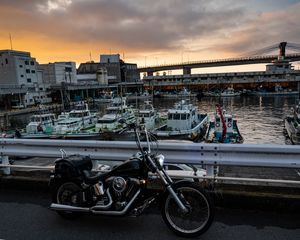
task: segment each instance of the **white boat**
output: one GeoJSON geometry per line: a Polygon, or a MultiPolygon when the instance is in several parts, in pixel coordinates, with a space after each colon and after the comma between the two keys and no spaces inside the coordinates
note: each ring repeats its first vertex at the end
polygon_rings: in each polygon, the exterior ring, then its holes
{"type": "Polygon", "coordinates": [[[209,127],[206,134],[205,141],[211,143],[243,143],[243,138],[239,131],[236,120],[234,120],[232,115],[228,113],[224,110],[218,105],[216,107],[215,117],[214,115],[214,121],[210,122],[209,127]]]}
{"type": "Polygon", "coordinates": [[[228,88],[226,89],[220,93],[221,97],[229,97],[240,96],[241,94],[241,93],[236,91],[232,88],[228,88]]]}
{"type": "Polygon", "coordinates": [[[119,131],[123,130],[126,125],[132,123],[136,121],[135,114],[133,109],[127,106],[126,102],[126,98],[122,97],[123,98],[115,98],[112,103],[111,105],[106,108],[106,112],[102,117],[98,119],[95,127],[95,131],[101,133],[105,133],[106,136],[110,133],[121,132],[119,131]],[[121,119],[125,120],[125,123],[122,122],[121,119]]]}
{"type": "Polygon", "coordinates": [[[164,98],[183,98],[196,97],[197,94],[195,93],[191,93],[190,91],[185,88],[184,87],[181,91],[177,92],[173,92],[161,93],[160,96],[164,98]]]}
{"type": "Polygon", "coordinates": [[[294,95],[298,95],[299,93],[299,91],[294,91],[291,89],[283,89],[280,85],[276,85],[274,91],[268,91],[264,89],[260,89],[257,91],[253,91],[252,93],[253,95],[264,96],[277,96],[294,95]]]}
{"type": "Polygon", "coordinates": [[[203,92],[204,97],[205,96],[212,97],[231,97],[240,96],[241,94],[241,92],[236,91],[232,88],[229,88],[225,89],[225,90],[221,92],[220,90],[211,91],[203,92]]]}
{"type": "Polygon", "coordinates": [[[97,103],[111,103],[113,101],[114,97],[114,94],[113,96],[112,92],[103,92],[99,98],[94,98],[94,102],[97,103]]]}
{"type": "Polygon", "coordinates": [[[145,103],[141,109],[139,109],[138,114],[138,119],[141,124],[144,124],[147,130],[151,130],[155,128],[156,124],[157,123],[159,119],[159,115],[155,109],[154,108],[150,101],[145,101],[145,103]]]}
{"type": "Polygon", "coordinates": [[[300,101],[297,105],[292,108],[292,115],[285,118],[285,128],[290,139],[293,144],[300,144],[300,101]]]}
{"type": "Polygon", "coordinates": [[[57,135],[61,135],[74,133],[78,133],[85,130],[89,129],[94,128],[97,120],[97,114],[95,113],[91,113],[88,107],[88,104],[84,103],[79,103],[75,108],[75,109],[67,113],[62,114],[59,118],[60,120],[55,127],[54,134],[57,135]]]}
{"type": "Polygon", "coordinates": [[[153,133],[155,135],[160,139],[183,139],[196,141],[202,138],[205,134],[207,128],[208,122],[208,115],[199,113],[197,107],[192,104],[188,103],[187,100],[182,100],[174,105],[174,108],[168,110],[168,117],[167,122],[165,125],[154,130],[153,133]]]}
{"type": "Polygon", "coordinates": [[[48,138],[52,133],[56,123],[57,123],[57,120],[54,113],[49,113],[49,112],[45,110],[41,110],[40,112],[35,114],[30,117],[30,122],[27,124],[26,129],[24,133],[21,133],[21,137],[24,138],[48,138]]]}

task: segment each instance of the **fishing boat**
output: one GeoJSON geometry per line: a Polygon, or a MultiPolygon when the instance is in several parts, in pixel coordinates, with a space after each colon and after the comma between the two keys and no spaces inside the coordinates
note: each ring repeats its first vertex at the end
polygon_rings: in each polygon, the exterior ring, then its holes
{"type": "Polygon", "coordinates": [[[241,94],[240,92],[236,91],[232,88],[228,88],[222,91],[218,90],[205,92],[203,94],[204,96],[215,97],[231,97],[240,96],[241,94]]]}
{"type": "Polygon", "coordinates": [[[243,143],[243,138],[239,131],[237,124],[237,121],[233,119],[232,115],[223,110],[222,109],[220,105],[216,105],[215,120],[210,122],[206,135],[205,140],[210,143],[243,143]]]}
{"type": "Polygon", "coordinates": [[[57,121],[56,117],[54,113],[51,113],[47,110],[40,106],[40,111],[34,114],[30,117],[30,121],[26,126],[26,128],[20,131],[16,130],[15,137],[26,138],[49,138],[49,137],[52,133],[57,122],[57,121]]]}
{"type": "Polygon", "coordinates": [[[273,90],[274,91],[270,91],[268,90],[263,88],[259,88],[257,91],[253,91],[252,93],[253,95],[262,96],[278,96],[295,95],[299,95],[299,91],[295,91],[291,89],[285,89],[280,86],[281,85],[276,85],[273,90]]]}
{"type": "Polygon", "coordinates": [[[95,98],[93,99],[95,103],[111,103],[113,101],[114,97],[113,93],[111,92],[102,92],[102,94],[97,98],[95,98]]]}
{"type": "Polygon", "coordinates": [[[168,116],[166,124],[154,130],[153,133],[157,138],[162,139],[181,139],[188,140],[197,141],[202,138],[205,134],[207,128],[208,122],[208,115],[199,113],[197,107],[190,103],[186,100],[182,100],[175,104],[174,107],[168,110],[168,116]]]}
{"type": "Polygon", "coordinates": [[[292,108],[292,114],[291,116],[287,116],[284,121],[286,131],[289,137],[293,144],[300,144],[300,102],[292,108]]]}
{"type": "Polygon", "coordinates": [[[60,116],[60,120],[56,125],[54,129],[54,133],[57,137],[62,136],[69,134],[79,133],[86,130],[94,128],[97,120],[97,114],[90,111],[88,107],[88,104],[84,103],[78,103],[75,107],[75,109],[71,111],[60,116]]]}
{"type": "Polygon", "coordinates": [[[196,97],[197,94],[195,93],[191,93],[191,91],[190,91],[185,88],[184,87],[181,91],[177,92],[169,92],[161,93],[161,95],[160,96],[164,98],[183,98],[196,97]]]}
{"type": "Polygon", "coordinates": [[[156,126],[159,120],[159,115],[157,111],[154,108],[151,102],[152,101],[145,101],[145,102],[141,109],[138,110],[138,119],[139,123],[144,124],[147,130],[153,130],[156,126]]]}
{"type": "Polygon", "coordinates": [[[111,105],[106,108],[106,112],[102,117],[98,119],[95,127],[95,131],[100,134],[100,138],[106,140],[115,140],[117,136],[119,138],[124,137],[124,133],[123,135],[120,134],[128,124],[132,123],[136,121],[135,113],[134,109],[133,109],[126,104],[126,98],[122,97],[123,98],[115,98],[111,105]]]}
{"type": "Polygon", "coordinates": [[[231,97],[240,96],[241,94],[240,92],[236,91],[232,88],[228,88],[226,89],[220,93],[221,97],[231,97]]]}

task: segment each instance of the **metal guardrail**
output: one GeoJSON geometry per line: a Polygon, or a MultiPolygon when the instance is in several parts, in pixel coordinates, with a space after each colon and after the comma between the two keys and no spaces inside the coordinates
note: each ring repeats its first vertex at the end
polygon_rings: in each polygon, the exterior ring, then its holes
{"type": "MultiPolygon", "coordinates": [[[[213,171],[214,167],[223,165],[236,166],[270,167],[279,168],[300,168],[300,146],[278,145],[268,145],[246,144],[239,145],[235,144],[216,144],[188,143],[182,142],[178,143],[161,141],[157,152],[164,153],[166,163],[178,163],[195,164],[209,166],[206,178],[211,179],[230,180],[234,181],[236,178],[214,176],[213,171]]],[[[2,138],[0,141],[0,159],[2,159],[2,164],[1,166],[6,174],[10,174],[10,167],[47,169],[45,167],[33,166],[21,166],[9,165],[9,157],[16,156],[45,157],[52,157],[56,158],[61,156],[60,149],[64,149],[68,155],[76,154],[89,156],[94,160],[102,160],[123,161],[127,159],[137,152],[137,148],[135,142],[112,141],[72,140],[44,140],[22,139],[8,139],[2,138]]],[[[275,182],[300,184],[300,177],[299,181],[272,179],[262,179],[240,178],[243,181],[269,182],[270,183],[275,182]]]]}

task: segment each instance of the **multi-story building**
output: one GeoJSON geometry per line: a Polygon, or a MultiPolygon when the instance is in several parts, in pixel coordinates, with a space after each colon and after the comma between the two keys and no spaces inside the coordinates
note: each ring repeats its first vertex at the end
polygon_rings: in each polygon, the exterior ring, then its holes
{"type": "Polygon", "coordinates": [[[43,82],[42,72],[38,68],[38,64],[35,58],[31,57],[31,53],[27,52],[11,50],[0,50],[0,85],[7,85],[11,86],[11,97],[10,95],[12,105],[20,106],[24,106],[33,105],[37,103],[46,103],[51,101],[51,97],[49,99],[46,87],[43,82]],[[27,89],[26,93],[19,93],[17,97],[13,93],[14,87],[22,87],[27,89]]]}
{"type": "Polygon", "coordinates": [[[6,84],[27,85],[31,85],[38,82],[37,63],[35,58],[32,58],[29,52],[16,51],[12,50],[0,50],[0,84],[6,84]]]}
{"type": "MultiPolygon", "coordinates": [[[[78,74],[96,74],[101,69],[102,73],[104,68],[105,70],[106,68],[108,85],[112,84],[128,82],[136,82],[140,80],[139,74],[137,70],[137,64],[127,63],[126,63],[121,59],[119,54],[111,54],[109,55],[100,55],[100,62],[93,62],[81,63],[77,71],[78,74]]],[[[96,80],[97,78],[99,82],[99,77],[98,77],[94,79],[96,80]]]]}
{"type": "Polygon", "coordinates": [[[41,64],[38,65],[38,69],[42,71],[43,73],[43,82],[47,84],[59,84],[63,82],[68,83],[77,83],[76,69],[76,65],[75,62],[53,62],[55,63],[41,64]]]}

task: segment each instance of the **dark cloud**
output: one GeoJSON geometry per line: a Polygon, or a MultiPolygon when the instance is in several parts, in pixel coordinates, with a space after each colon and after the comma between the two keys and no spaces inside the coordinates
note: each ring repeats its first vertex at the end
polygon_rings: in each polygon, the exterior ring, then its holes
{"type": "Polygon", "coordinates": [[[293,5],[283,11],[282,1],[273,1],[272,12],[265,12],[266,5],[260,10],[259,0],[250,0],[244,3],[236,0],[230,0],[225,3],[221,0],[191,0],[187,1],[179,0],[150,1],[145,0],[25,0],[1,0],[0,15],[0,28],[4,31],[14,31],[24,35],[39,35],[47,39],[53,39],[57,41],[96,45],[100,48],[107,45],[117,49],[126,49],[133,52],[172,51],[185,48],[185,42],[196,43],[201,46],[201,40],[207,44],[199,49],[210,51],[226,51],[236,54],[262,47],[284,40],[298,42],[300,36],[299,19],[300,5],[291,0],[285,3],[293,5]]]}
{"type": "Polygon", "coordinates": [[[14,9],[14,15],[10,16],[9,11],[0,18],[6,18],[6,21],[1,21],[0,25],[2,28],[19,29],[33,33],[35,32],[70,41],[91,42],[100,44],[109,42],[113,46],[121,46],[128,49],[151,50],[159,50],[179,47],[181,41],[188,38],[197,39],[204,35],[212,35],[215,31],[230,29],[242,17],[243,13],[242,9],[230,6],[224,6],[221,1],[216,1],[212,4],[205,0],[194,0],[186,1],[176,0],[154,1],[143,0],[137,1],[116,0],[102,1],[97,0],[82,1],[78,0],[70,1],[66,0],[50,1],[24,1],[3,1],[1,8],[14,9]]]}

